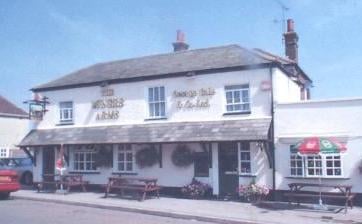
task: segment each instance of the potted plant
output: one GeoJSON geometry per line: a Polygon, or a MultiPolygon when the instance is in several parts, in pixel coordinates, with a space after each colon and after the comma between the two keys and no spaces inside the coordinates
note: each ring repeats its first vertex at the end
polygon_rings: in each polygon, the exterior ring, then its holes
{"type": "Polygon", "coordinates": [[[186,185],[181,188],[181,192],[185,197],[193,199],[198,199],[203,197],[209,192],[212,190],[211,186],[207,184],[201,182],[193,178],[191,182],[191,183],[186,185]]]}
{"type": "Polygon", "coordinates": [[[263,185],[259,185],[255,183],[251,183],[248,185],[240,185],[238,189],[238,193],[243,197],[245,201],[253,203],[260,203],[261,201],[265,199],[265,198],[269,193],[269,189],[267,186],[263,185]]]}

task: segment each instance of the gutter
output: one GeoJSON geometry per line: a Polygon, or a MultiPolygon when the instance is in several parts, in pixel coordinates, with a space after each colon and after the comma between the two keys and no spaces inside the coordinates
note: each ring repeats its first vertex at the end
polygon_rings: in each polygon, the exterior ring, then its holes
{"type": "MultiPolygon", "coordinates": [[[[270,146],[272,154],[272,184],[273,188],[272,189],[274,193],[276,189],[276,182],[275,178],[276,174],[275,163],[275,153],[274,134],[274,94],[273,75],[273,67],[271,64],[269,68],[269,72],[271,83],[271,114],[272,120],[271,118],[270,133],[270,139],[271,137],[270,146]]],[[[274,199],[275,201],[275,194],[273,194],[274,199]]]]}

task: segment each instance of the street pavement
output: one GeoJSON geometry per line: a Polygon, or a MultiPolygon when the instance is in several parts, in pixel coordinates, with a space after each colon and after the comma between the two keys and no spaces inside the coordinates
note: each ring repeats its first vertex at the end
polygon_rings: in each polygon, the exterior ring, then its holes
{"type": "Polygon", "coordinates": [[[130,212],[118,211],[103,209],[61,204],[57,204],[52,202],[44,202],[15,199],[6,200],[0,201],[0,223],[3,224],[74,224],[72,223],[81,224],[115,224],[119,223],[126,224],[185,224],[210,224],[207,222],[201,222],[194,220],[189,220],[172,218],[156,216],[130,212]]]}

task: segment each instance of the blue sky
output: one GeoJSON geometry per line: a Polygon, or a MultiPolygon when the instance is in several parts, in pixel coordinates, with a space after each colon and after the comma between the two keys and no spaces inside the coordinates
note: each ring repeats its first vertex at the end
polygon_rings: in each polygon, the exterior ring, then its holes
{"type": "Polygon", "coordinates": [[[187,41],[192,49],[231,44],[237,44],[249,48],[260,48],[281,55],[285,54],[282,42],[282,11],[279,2],[287,6],[286,18],[294,18],[295,28],[299,36],[299,64],[315,83],[311,96],[315,99],[362,96],[362,1],[354,0],[235,0],[196,1],[192,0],[138,0],[131,1],[119,0],[64,0],[60,1],[32,0],[0,0],[0,93],[18,105],[24,107],[21,102],[31,97],[30,88],[94,63],[160,53],[171,52],[176,30],[181,29],[185,32],[187,41]]]}

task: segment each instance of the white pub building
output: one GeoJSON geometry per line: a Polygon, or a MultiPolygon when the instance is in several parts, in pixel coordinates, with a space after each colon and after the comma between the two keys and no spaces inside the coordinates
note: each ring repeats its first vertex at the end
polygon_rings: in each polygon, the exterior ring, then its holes
{"type": "Polygon", "coordinates": [[[84,179],[95,185],[106,184],[109,176],[117,174],[156,178],[164,189],[181,187],[189,183],[194,178],[211,185],[213,195],[222,195],[235,194],[239,184],[249,184],[253,179],[257,183],[275,190],[274,129],[274,102],[295,102],[309,98],[310,79],[297,64],[297,37],[290,19],[286,35],[286,58],[279,57],[259,49],[248,49],[235,45],[189,50],[182,33],[178,31],[177,40],[174,44],[174,52],[124,60],[101,63],[79,70],[65,76],[31,89],[34,93],[47,99],[46,109],[41,121],[37,121],[35,127],[20,143],[21,148],[34,152],[34,181],[41,181],[42,175],[56,173],[55,163],[62,144],[65,149],[67,173],[83,174],[84,179]]]}

